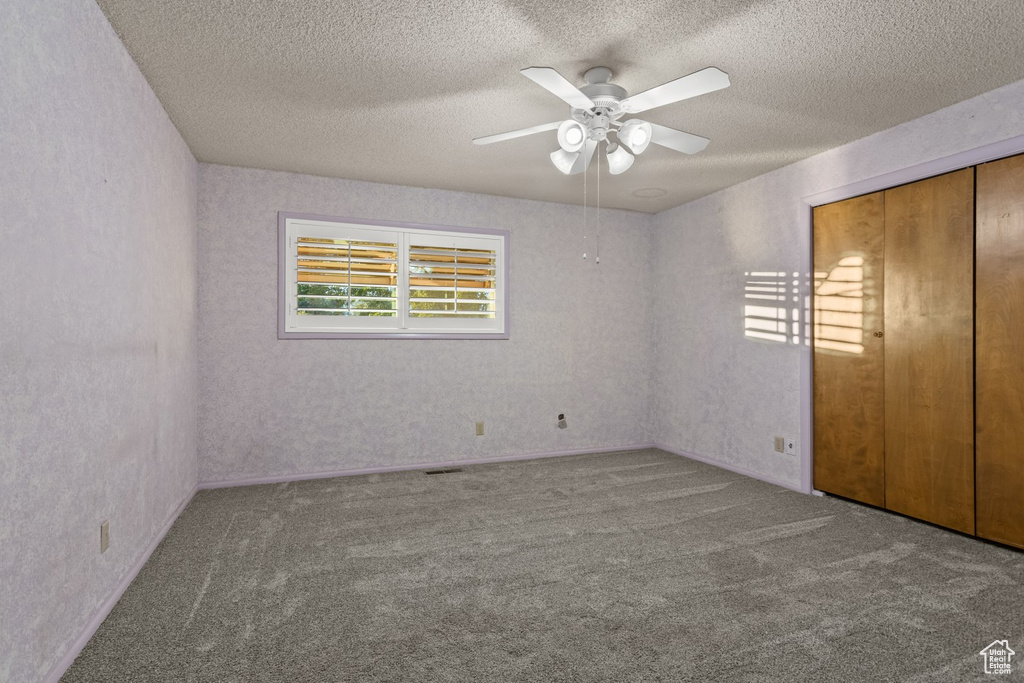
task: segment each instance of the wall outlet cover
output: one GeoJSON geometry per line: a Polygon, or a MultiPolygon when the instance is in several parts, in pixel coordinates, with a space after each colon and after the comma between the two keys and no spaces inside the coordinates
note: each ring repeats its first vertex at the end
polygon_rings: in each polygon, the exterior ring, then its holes
{"type": "Polygon", "coordinates": [[[101,523],[100,530],[100,552],[103,553],[109,548],[109,522],[105,521],[101,523]]]}
{"type": "Polygon", "coordinates": [[[795,456],[796,454],[795,440],[791,438],[785,438],[785,453],[788,455],[795,456]]]}
{"type": "Polygon", "coordinates": [[[777,435],[774,439],[774,450],[779,453],[783,453],[785,450],[785,438],[777,435]]]}
{"type": "Polygon", "coordinates": [[[479,420],[476,424],[476,436],[480,436],[484,435],[484,422],[479,420]]]}

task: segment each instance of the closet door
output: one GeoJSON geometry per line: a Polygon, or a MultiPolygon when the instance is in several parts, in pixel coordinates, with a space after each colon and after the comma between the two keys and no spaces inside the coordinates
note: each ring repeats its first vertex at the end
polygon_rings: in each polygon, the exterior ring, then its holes
{"type": "Polygon", "coordinates": [[[884,506],[884,456],[883,339],[875,335],[882,330],[884,213],[883,192],[814,208],[813,219],[814,268],[815,274],[813,354],[814,412],[814,488],[877,506],[884,506]]]}
{"type": "Polygon", "coordinates": [[[977,535],[1024,549],[1024,155],[978,166],[977,211],[977,257],[976,305],[977,327],[976,386],[976,419],[977,535]]]}
{"type": "Polygon", "coordinates": [[[973,245],[974,169],[970,168],[885,191],[885,199],[885,431],[885,501],[889,509],[967,533],[974,533],[973,245]]]}

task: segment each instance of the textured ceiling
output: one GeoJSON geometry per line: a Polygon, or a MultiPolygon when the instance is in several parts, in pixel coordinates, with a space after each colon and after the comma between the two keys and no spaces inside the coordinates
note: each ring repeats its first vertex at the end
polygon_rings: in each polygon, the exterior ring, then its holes
{"type": "Polygon", "coordinates": [[[612,67],[614,82],[635,93],[711,65],[730,73],[731,88],[643,113],[642,118],[711,138],[708,149],[691,157],[652,145],[624,175],[601,174],[601,206],[658,212],[1024,77],[1024,3],[1019,0],[626,0],[598,4],[588,0],[98,0],[102,8],[199,160],[213,163],[581,204],[583,176],[562,176],[547,158],[557,146],[554,131],[482,147],[470,143],[476,137],[568,118],[568,106],[517,72],[526,66],[551,66],[579,85],[588,66],[612,67]],[[662,187],[662,197],[637,198],[634,191],[662,187]]]}

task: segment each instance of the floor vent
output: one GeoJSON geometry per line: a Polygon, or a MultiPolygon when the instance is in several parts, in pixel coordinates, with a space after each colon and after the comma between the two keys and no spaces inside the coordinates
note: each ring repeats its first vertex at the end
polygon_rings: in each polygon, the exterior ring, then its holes
{"type": "Polygon", "coordinates": [[[443,469],[426,470],[424,473],[427,475],[433,475],[455,473],[462,472],[462,468],[447,468],[443,469]]]}

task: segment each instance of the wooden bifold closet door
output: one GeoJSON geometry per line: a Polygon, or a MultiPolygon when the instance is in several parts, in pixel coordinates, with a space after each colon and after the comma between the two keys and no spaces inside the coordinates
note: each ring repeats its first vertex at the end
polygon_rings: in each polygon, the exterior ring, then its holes
{"type": "Polygon", "coordinates": [[[885,191],[885,286],[884,307],[885,329],[885,506],[891,510],[968,533],[974,533],[973,297],[974,227],[974,168],[969,168],[885,191]]]}
{"type": "Polygon", "coordinates": [[[884,218],[884,196],[881,192],[815,208],[813,213],[815,289],[814,306],[813,404],[814,452],[813,469],[814,485],[817,489],[877,506],[884,506],[884,460],[883,339],[875,334],[882,329],[884,218]]]}
{"type": "Polygon", "coordinates": [[[978,166],[976,313],[977,317],[976,382],[977,431],[976,435],[977,535],[1024,549],[1024,155],[978,166]]]}
{"type": "Polygon", "coordinates": [[[972,168],[814,209],[814,485],[817,489],[889,509],[968,533],[974,533],[974,436],[973,393],[974,169],[972,168]]]}

